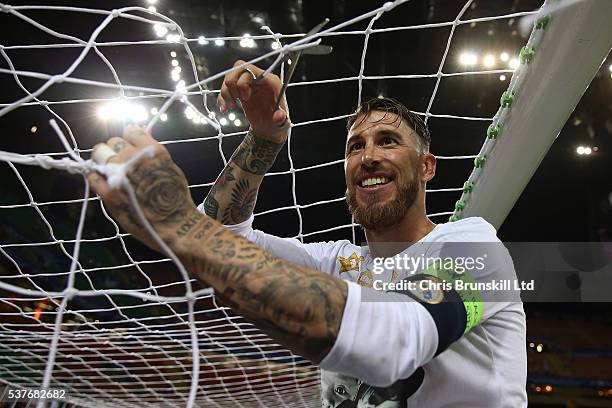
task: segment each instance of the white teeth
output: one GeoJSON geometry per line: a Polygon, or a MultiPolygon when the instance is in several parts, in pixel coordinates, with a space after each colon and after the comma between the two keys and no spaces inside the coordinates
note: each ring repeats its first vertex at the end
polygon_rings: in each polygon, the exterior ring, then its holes
{"type": "Polygon", "coordinates": [[[384,184],[388,182],[387,178],[385,177],[381,177],[383,178],[368,178],[362,181],[362,183],[361,183],[363,187],[368,186],[380,184],[384,184]]]}

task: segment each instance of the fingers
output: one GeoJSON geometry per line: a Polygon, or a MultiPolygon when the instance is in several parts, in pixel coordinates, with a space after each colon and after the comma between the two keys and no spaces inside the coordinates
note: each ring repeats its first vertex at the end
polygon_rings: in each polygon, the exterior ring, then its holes
{"type": "Polygon", "coordinates": [[[289,121],[287,113],[282,107],[278,107],[280,108],[276,110],[273,115],[273,121],[277,127],[282,128],[289,124],[289,121]]]}
{"type": "Polygon", "coordinates": [[[263,70],[251,64],[245,65],[244,60],[237,60],[234,65],[234,67],[241,67],[226,74],[218,98],[218,104],[222,112],[236,108],[236,100],[239,99],[244,102],[250,98],[251,92],[251,87],[254,79],[263,73],[263,70]]]}
{"type": "Polygon", "coordinates": [[[137,127],[139,126],[129,125],[124,130],[122,138],[137,148],[145,147],[156,143],[156,140],[143,128],[137,127]]]}
{"type": "Polygon", "coordinates": [[[108,163],[110,159],[114,158],[117,154],[111,147],[104,143],[100,143],[95,146],[92,153],[92,158],[94,162],[100,164],[104,164],[108,163]]]}
{"type": "Polygon", "coordinates": [[[244,70],[240,74],[236,83],[236,88],[241,100],[243,101],[248,101],[251,93],[251,84],[255,79],[250,71],[244,70]]]}
{"type": "Polygon", "coordinates": [[[92,172],[88,174],[87,178],[94,192],[104,199],[104,198],[109,196],[110,188],[107,183],[104,177],[100,173],[96,172],[92,172]]]}

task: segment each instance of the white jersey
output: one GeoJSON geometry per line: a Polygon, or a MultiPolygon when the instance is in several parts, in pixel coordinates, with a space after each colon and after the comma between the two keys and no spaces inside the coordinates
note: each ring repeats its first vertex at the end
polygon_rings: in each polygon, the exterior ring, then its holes
{"type": "MultiPolygon", "coordinates": [[[[521,300],[501,301],[486,293],[479,301],[459,300],[460,308],[442,308],[440,301],[447,293],[434,290],[413,290],[409,295],[418,301],[406,301],[407,295],[379,290],[384,283],[398,282],[407,277],[387,268],[381,272],[380,264],[370,256],[368,247],[358,247],[347,241],[303,244],[298,239],[280,238],[252,229],[252,217],[245,222],[227,227],[280,258],[318,270],[348,281],[348,295],[339,333],[333,348],[320,364],[322,370],[321,397],[323,407],[462,407],[526,407],[526,322],[521,300]]],[[[511,259],[497,237],[495,229],[483,219],[477,217],[440,225],[419,241],[431,253],[432,244],[464,242],[496,243],[499,249],[484,272],[479,273],[476,267],[471,270],[472,280],[477,281],[492,277],[491,271],[505,267],[516,278],[511,259]]],[[[411,271],[408,280],[436,280],[427,270],[411,271]]],[[[415,246],[411,246],[400,254],[416,258],[415,246]]]]}

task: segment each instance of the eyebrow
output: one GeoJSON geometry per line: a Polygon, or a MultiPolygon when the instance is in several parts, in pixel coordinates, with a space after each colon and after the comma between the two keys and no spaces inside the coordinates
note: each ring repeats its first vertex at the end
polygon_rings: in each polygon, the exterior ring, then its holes
{"type": "MultiPolygon", "coordinates": [[[[394,136],[402,139],[402,135],[398,132],[394,130],[390,129],[380,129],[382,130],[376,132],[375,136],[394,136]]],[[[362,137],[361,133],[357,133],[348,138],[346,145],[348,146],[353,142],[358,139],[362,137]]]]}

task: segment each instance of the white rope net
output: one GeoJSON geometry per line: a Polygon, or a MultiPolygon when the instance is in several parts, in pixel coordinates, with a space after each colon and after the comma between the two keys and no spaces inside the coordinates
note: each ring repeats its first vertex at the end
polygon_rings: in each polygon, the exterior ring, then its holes
{"type": "MultiPolygon", "coordinates": [[[[94,144],[104,140],[90,137],[93,119],[70,114],[78,106],[92,107],[104,115],[123,115],[146,125],[154,133],[179,117],[198,130],[196,136],[159,138],[170,149],[219,151],[217,164],[203,164],[211,178],[190,183],[195,199],[200,202],[248,126],[237,117],[222,118],[211,109],[219,89],[212,89],[232,67],[201,78],[195,49],[210,42],[276,41],[278,45],[248,62],[277,70],[282,55],[297,47],[347,38],[363,43],[358,75],[307,81],[295,78],[287,93],[291,105],[293,92],[308,86],[330,86],[345,82],[356,84],[355,105],[343,107],[344,114],[295,121],[286,151],[288,169],[274,169],[266,178],[288,177],[290,203],[256,211],[256,220],[293,214],[299,239],[319,240],[327,233],[341,232],[354,241],[359,241],[357,226],[351,219],[319,228],[308,228],[308,210],[343,204],[344,190],[317,201],[300,199],[299,177],[329,172],[342,173],[343,155],[341,148],[333,152],[335,159],[299,165],[303,160],[295,146],[307,129],[324,134],[345,121],[363,95],[365,81],[428,80],[433,84],[423,111],[415,111],[429,121],[451,121],[456,128],[476,123],[481,132],[473,136],[479,147],[485,139],[485,130],[501,113],[480,117],[433,111],[440,86],[446,78],[519,77],[525,66],[483,70],[456,70],[447,60],[459,52],[452,42],[457,31],[479,23],[501,24],[534,13],[526,10],[502,15],[464,18],[473,1],[467,1],[453,20],[414,26],[383,26],[385,14],[403,12],[398,0],[342,23],[331,26],[310,39],[302,34],[282,34],[265,27],[262,35],[207,38],[186,35],[179,24],[160,12],[143,7],[102,10],[76,7],[0,5],[2,21],[17,22],[47,36],[39,43],[2,42],[0,76],[24,96],[17,100],[0,102],[0,120],[6,123],[28,123],[28,114],[35,110],[46,112],[53,123],[39,125],[45,136],[36,135],[36,141],[0,151],[4,195],[0,199],[0,221],[5,231],[0,239],[0,381],[19,387],[67,389],[67,401],[82,406],[311,406],[320,405],[318,371],[310,363],[290,353],[227,308],[217,306],[214,295],[174,266],[170,255],[162,257],[145,250],[119,228],[97,197],[91,197],[83,175],[94,166],[88,159],[94,144]],[[432,29],[443,30],[446,43],[438,65],[432,73],[380,75],[365,72],[371,36],[432,29]],[[124,83],[121,69],[113,61],[113,50],[127,47],[148,47],[184,57],[189,65],[181,67],[173,58],[171,69],[174,88],[124,83]],[[45,13],[62,14],[65,22],[86,15],[102,18],[88,38],[78,38],[46,25],[45,13]],[[41,51],[71,59],[67,68],[57,75],[48,73],[42,60],[38,70],[21,69],[12,60],[22,54],[41,51]],[[45,178],[68,171],[73,184],[59,187],[49,202],[41,199],[45,178]],[[131,40],[101,40],[106,32],[127,24],[138,34],[131,40]],[[79,68],[87,62],[105,70],[108,80],[88,79],[79,68]]],[[[431,195],[443,195],[446,209],[429,214],[440,221],[454,213],[453,202],[465,193],[462,183],[428,190],[431,195]]],[[[446,162],[467,162],[458,178],[468,179],[477,150],[459,155],[438,155],[439,168],[446,162]]],[[[39,131],[28,126],[23,135],[3,135],[21,139],[39,131]]]]}

